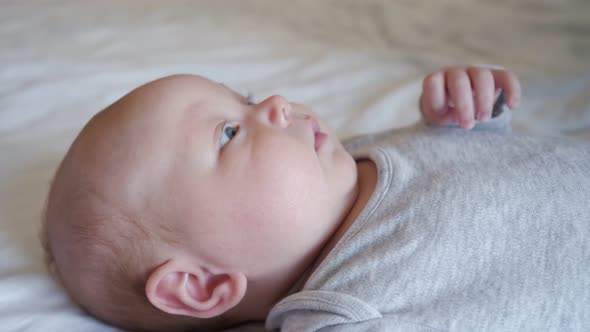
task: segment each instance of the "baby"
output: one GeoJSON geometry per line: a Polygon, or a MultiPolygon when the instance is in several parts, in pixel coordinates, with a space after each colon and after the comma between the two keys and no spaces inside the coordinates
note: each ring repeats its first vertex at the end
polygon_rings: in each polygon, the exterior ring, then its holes
{"type": "Polygon", "coordinates": [[[73,300],[88,312],[109,323],[129,330],[162,331],[223,328],[248,321],[266,321],[266,328],[289,331],[466,330],[590,329],[590,171],[590,143],[560,138],[535,138],[509,133],[511,110],[498,104],[504,99],[512,109],[520,102],[520,81],[510,71],[477,67],[453,67],[426,76],[420,103],[423,121],[412,127],[355,138],[343,145],[326,125],[307,108],[276,95],[257,103],[203,77],[188,75],[168,76],[137,88],[92,118],[73,143],[57,171],[49,193],[44,221],[44,242],[51,267],[73,300]],[[503,112],[492,119],[494,101],[503,112]]]}

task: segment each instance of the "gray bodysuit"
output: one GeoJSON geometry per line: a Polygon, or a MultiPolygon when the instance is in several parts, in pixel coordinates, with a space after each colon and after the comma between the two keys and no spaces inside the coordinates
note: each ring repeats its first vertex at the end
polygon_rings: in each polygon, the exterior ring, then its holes
{"type": "Polygon", "coordinates": [[[378,167],[378,182],[375,191],[360,216],[297,293],[289,295],[273,307],[266,321],[266,328],[287,331],[423,331],[445,330],[460,331],[590,331],[590,143],[554,137],[539,138],[517,135],[509,132],[511,112],[506,111],[501,116],[470,131],[454,127],[431,127],[423,123],[415,126],[357,138],[347,142],[346,147],[356,159],[371,158],[378,167]]]}

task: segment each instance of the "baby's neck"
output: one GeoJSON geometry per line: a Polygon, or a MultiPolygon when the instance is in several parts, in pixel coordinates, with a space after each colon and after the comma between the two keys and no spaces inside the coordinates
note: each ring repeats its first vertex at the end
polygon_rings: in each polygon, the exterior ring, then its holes
{"type": "Polygon", "coordinates": [[[357,161],[358,185],[358,195],[349,212],[344,219],[333,235],[321,251],[311,267],[306,272],[306,274],[299,283],[299,289],[303,286],[306,280],[326,257],[356,220],[365,207],[374,192],[378,178],[378,171],[374,162],[368,159],[365,159],[357,161]]]}

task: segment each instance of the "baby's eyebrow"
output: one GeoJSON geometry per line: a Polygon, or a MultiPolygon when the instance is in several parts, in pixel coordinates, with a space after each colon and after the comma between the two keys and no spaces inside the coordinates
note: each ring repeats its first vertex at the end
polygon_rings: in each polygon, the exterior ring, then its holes
{"type": "Polygon", "coordinates": [[[222,83],[219,84],[223,87],[239,100],[240,102],[247,103],[248,101],[248,97],[245,96],[229,88],[229,87],[222,83]]]}

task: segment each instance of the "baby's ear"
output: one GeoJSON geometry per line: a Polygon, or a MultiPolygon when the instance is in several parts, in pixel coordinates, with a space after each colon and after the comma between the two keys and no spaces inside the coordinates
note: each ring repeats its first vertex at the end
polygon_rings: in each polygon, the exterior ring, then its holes
{"type": "Polygon", "coordinates": [[[199,266],[193,266],[173,260],[169,260],[158,267],[150,275],[146,284],[146,294],[150,302],[164,312],[189,316],[197,318],[209,318],[217,316],[236,306],[244,297],[247,285],[246,277],[241,273],[212,273],[206,268],[199,266]]]}

